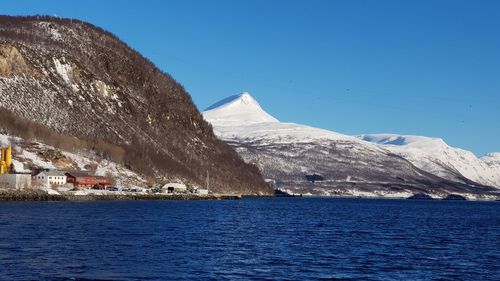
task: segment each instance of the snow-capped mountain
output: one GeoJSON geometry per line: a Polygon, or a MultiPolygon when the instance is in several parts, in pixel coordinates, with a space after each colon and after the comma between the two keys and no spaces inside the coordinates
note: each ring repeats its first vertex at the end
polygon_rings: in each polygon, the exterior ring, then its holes
{"type": "MultiPolygon", "coordinates": [[[[321,140],[347,140],[355,142],[359,142],[356,138],[349,136],[340,134],[330,131],[293,123],[286,123],[280,122],[262,109],[260,105],[248,92],[247,92],[227,98],[207,108],[203,113],[204,118],[212,124],[216,129],[217,134],[224,139],[243,139],[247,141],[262,141],[266,140],[273,143],[302,143],[321,140]]],[[[376,146],[371,147],[376,148],[376,146]]]]}
{"type": "Polygon", "coordinates": [[[472,181],[483,184],[500,188],[500,166],[495,167],[494,163],[500,159],[496,154],[490,154],[481,159],[476,157],[472,152],[457,148],[452,147],[445,143],[442,139],[419,136],[386,134],[367,134],[358,136],[360,139],[378,144],[394,153],[403,157],[421,169],[447,179],[462,182],[472,181]]]}
{"type": "Polygon", "coordinates": [[[278,120],[270,115],[262,109],[258,102],[253,99],[247,91],[239,95],[235,95],[222,100],[206,109],[204,113],[204,117],[211,120],[212,125],[217,126],[238,126],[242,124],[246,125],[264,123],[278,123],[278,120]]]}
{"type": "Polygon", "coordinates": [[[465,180],[457,182],[442,178],[417,167],[407,160],[378,144],[365,141],[356,137],[299,124],[281,122],[263,110],[257,101],[246,92],[222,100],[209,107],[203,114],[204,118],[211,123],[216,134],[236,149],[246,162],[257,165],[265,177],[279,188],[295,193],[306,193],[325,195],[349,195],[405,197],[415,193],[426,193],[437,197],[452,193],[473,194],[482,196],[491,192],[496,192],[493,188],[465,180]],[[318,175],[318,181],[312,182],[311,176],[318,175]]]}

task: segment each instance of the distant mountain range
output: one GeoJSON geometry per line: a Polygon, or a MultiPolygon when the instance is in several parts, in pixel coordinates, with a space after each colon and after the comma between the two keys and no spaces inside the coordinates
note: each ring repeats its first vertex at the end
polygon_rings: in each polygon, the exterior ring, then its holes
{"type": "Polygon", "coordinates": [[[384,148],[394,153],[403,157],[419,168],[432,173],[438,176],[451,180],[465,183],[469,181],[473,181],[482,184],[500,188],[500,168],[494,165],[495,159],[498,163],[500,159],[499,154],[492,153],[480,158],[476,157],[472,152],[449,146],[441,138],[432,138],[420,136],[412,136],[385,134],[358,135],[357,137],[363,140],[379,144],[384,148]]]}
{"type": "Polygon", "coordinates": [[[479,159],[470,152],[448,146],[443,140],[417,136],[379,135],[370,135],[350,136],[330,131],[298,124],[280,122],[262,109],[258,102],[247,93],[242,93],[222,100],[207,108],[203,113],[204,118],[211,123],[217,135],[236,149],[246,162],[257,165],[265,177],[278,188],[289,192],[335,196],[336,195],[404,197],[419,193],[429,194],[434,197],[442,197],[454,193],[461,194],[469,198],[496,198],[500,191],[500,154],[491,154],[479,159]],[[319,180],[312,182],[313,175],[317,175],[319,180]]]}

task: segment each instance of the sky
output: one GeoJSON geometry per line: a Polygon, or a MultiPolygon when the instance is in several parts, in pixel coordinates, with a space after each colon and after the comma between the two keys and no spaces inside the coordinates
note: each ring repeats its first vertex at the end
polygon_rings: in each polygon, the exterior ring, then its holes
{"type": "Polygon", "coordinates": [[[198,109],[202,110],[225,97],[247,91],[272,115],[282,121],[305,124],[346,134],[381,133],[410,134],[443,138],[450,145],[470,150],[479,156],[489,152],[500,151],[500,16],[500,1],[421,0],[407,1],[365,0],[309,0],[195,1],[191,0],[173,1],[55,1],[51,0],[39,1],[1,0],[0,13],[8,15],[48,15],[85,20],[112,32],[182,84],[192,97],[198,109]]]}

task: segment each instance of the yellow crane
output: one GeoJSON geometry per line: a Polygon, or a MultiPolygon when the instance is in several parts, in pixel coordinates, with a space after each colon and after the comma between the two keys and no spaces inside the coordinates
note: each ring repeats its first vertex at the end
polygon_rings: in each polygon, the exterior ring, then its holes
{"type": "Polygon", "coordinates": [[[0,167],[0,174],[10,173],[11,172],[12,160],[12,147],[10,144],[9,147],[4,148],[2,144],[1,150],[0,167]]]}

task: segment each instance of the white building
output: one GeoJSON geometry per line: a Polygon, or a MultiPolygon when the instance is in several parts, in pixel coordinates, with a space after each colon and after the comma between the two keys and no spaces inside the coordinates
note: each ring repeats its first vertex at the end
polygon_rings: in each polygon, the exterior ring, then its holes
{"type": "Polygon", "coordinates": [[[0,188],[17,189],[19,189],[30,188],[32,182],[31,175],[27,174],[0,174],[0,188]]]}
{"type": "Polygon", "coordinates": [[[64,173],[56,171],[43,171],[45,172],[41,172],[35,176],[34,175],[34,179],[40,186],[44,187],[48,187],[65,185],[67,181],[66,175],[64,173]]]}
{"type": "Polygon", "coordinates": [[[183,193],[187,191],[187,186],[182,183],[166,183],[161,189],[161,193],[183,193]]]}
{"type": "Polygon", "coordinates": [[[196,193],[202,195],[207,195],[209,194],[209,190],[207,189],[202,189],[200,188],[196,190],[196,193]]]}
{"type": "Polygon", "coordinates": [[[201,195],[207,195],[209,194],[209,190],[208,189],[204,189],[196,186],[193,189],[193,193],[201,195]]]}

